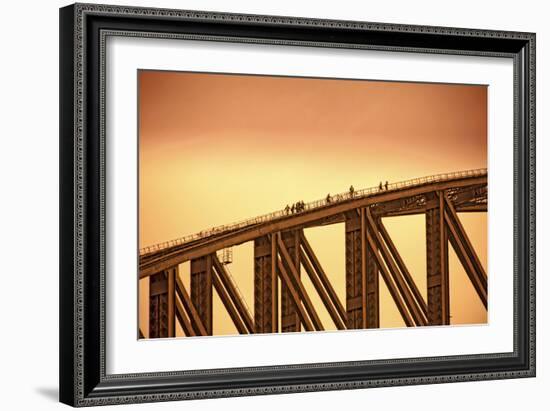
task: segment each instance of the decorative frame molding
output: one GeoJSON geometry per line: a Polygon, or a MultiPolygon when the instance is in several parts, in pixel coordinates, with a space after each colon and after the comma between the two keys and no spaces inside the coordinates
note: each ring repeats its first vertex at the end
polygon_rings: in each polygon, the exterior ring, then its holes
{"type": "Polygon", "coordinates": [[[535,34],[531,33],[315,19],[86,4],[76,4],[60,10],[60,324],[60,401],[75,406],[83,406],[343,389],[529,377],[535,376],[535,34]],[[324,47],[329,47],[514,58],[514,352],[508,353],[297,365],[111,375],[105,374],[105,151],[105,39],[112,35],[324,47]]]}

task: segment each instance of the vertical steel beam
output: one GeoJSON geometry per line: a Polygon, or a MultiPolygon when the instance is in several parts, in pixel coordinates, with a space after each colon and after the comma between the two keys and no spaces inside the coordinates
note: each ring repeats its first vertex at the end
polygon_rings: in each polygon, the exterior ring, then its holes
{"type": "Polygon", "coordinates": [[[275,263],[277,260],[277,254],[276,235],[277,234],[273,233],[270,238],[271,244],[271,332],[275,333],[278,332],[278,324],[279,320],[278,311],[278,282],[277,267],[275,263]]]}
{"type": "Polygon", "coordinates": [[[362,262],[361,219],[355,211],[346,215],[345,224],[345,252],[346,274],[346,297],[347,329],[359,329],[363,328],[363,307],[362,284],[362,262]]]}
{"type": "MultiPolygon", "coordinates": [[[[283,282],[281,285],[281,332],[292,332],[301,331],[301,322],[288,286],[283,282]]],[[[300,242],[299,231],[289,231],[282,233],[282,240],[288,252],[294,261],[295,267],[300,267],[299,240],[300,242]]]]}
{"type": "Polygon", "coordinates": [[[370,247],[368,247],[368,242],[366,236],[369,232],[366,228],[365,237],[362,237],[362,241],[365,245],[366,249],[365,257],[366,255],[366,294],[367,292],[366,301],[366,328],[380,328],[380,309],[379,278],[379,270],[376,261],[376,257],[370,247]]]}
{"type": "Polygon", "coordinates": [[[444,212],[444,193],[438,192],[436,196],[438,200],[436,208],[427,209],[426,216],[426,240],[427,262],[428,312],[428,325],[446,325],[450,324],[449,284],[448,261],[448,244],[447,231],[445,227],[444,212]]]}
{"type": "Polygon", "coordinates": [[[364,208],[360,208],[361,228],[361,235],[360,239],[361,245],[361,300],[362,328],[367,328],[367,254],[366,233],[367,228],[366,223],[366,212],[364,208]]]}
{"type": "Polygon", "coordinates": [[[166,274],[164,271],[151,276],[150,276],[149,299],[149,338],[163,338],[168,337],[168,283],[166,274]]]}
{"type": "Polygon", "coordinates": [[[379,328],[380,324],[379,315],[379,279],[378,270],[375,257],[371,249],[368,245],[367,236],[368,229],[367,218],[367,210],[363,207],[360,211],[361,225],[361,291],[362,303],[361,307],[362,313],[362,324],[363,328],[379,328]]]}
{"type": "Polygon", "coordinates": [[[276,269],[274,263],[271,237],[263,236],[254,240],[254,321],[256,333],[269,333],[277,331],[277,317],[273,310],[277,303],[277,299],[276,290],[273,290],[273,271],[276,269]]]}
{"type": "Polygon", "coordinates": [[[176,295],[175,286],[175,279],[178,272],[178,266],[166,270],[167,278],[167,329],[168,327],[167,334],[168,337],[175,337],[175,319],[176,321],[175,304],[176,295]]]}
{"type": "Polygon", "coordinates": [[[208,335],[212,335],[213,328],[212,307],[213,284],[212,281],[212,255],[191,260],[191,300],[199,315],[208,335]]]}

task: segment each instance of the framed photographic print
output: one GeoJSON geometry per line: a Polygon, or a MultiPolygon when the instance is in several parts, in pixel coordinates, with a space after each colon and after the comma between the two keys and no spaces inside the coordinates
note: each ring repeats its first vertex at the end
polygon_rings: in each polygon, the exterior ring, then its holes
{"type": "Polygon", "coordinates": [[[98,5],[76,4],[60,9],[60,184],[61,188],[60,347],[60,400],[66,404],[80,406],[527,377],[535,376],[535,34],[527,33],[98,5]]]}

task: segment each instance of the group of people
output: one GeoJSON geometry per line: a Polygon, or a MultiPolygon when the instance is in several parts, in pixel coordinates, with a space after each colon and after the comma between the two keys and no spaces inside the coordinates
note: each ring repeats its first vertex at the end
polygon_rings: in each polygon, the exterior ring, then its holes
{"type": "MultiPolygon", "coordinates": [[[[355,190],[352,184],[349,189],[349,194],[350,198],[353,198],[355,193],[355,190]]],[[[332,202],[333,201],[333,197],[328,193],[325,199],[326,203],[328,204],[332,202]]],[[[337,201],[338,201],[344,198],[342,195],[337,195],[337,201]]]]}
{"type": "Polygon", "coordinates": [[[305,207],[305,203],[303,201],[299,201],[299,202],[292,204],[292,206],[290,206],[287,204],[285,208],[285,213],[288,214],[293,214],[298,213],[304,211],[305,207]]]}
{"type": "MultiPolygon", "coordinates": [[[[287,204],[284,210],[287,215],[292,214],[299,213],[305,210],[305,205],[303,201],[298,201],[300,202],[295,203],[290,206],[287,204]]],[[[387,180],[384,185],[380,180],[379,187],[379,191],[388,190],[389,185],[387,180]]],[[[352,184],[349,189],[349,198],[353,198],[355,194],[355,190],[352,184]]],[[[333,197],[328,193],[325,199],[327,205],[333,201],[333,197]]],[[[342,196],[338,195],[339,199],[342,196]]]]}

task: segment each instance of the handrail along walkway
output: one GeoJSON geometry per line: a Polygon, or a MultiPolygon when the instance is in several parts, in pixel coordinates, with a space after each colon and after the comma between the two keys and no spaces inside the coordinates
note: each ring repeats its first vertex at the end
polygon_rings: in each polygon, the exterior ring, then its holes
{"type": "MultiPolygon", "coordinates": [[[[350,191],[333,195],[328,203],[326,198],[305,203],[302,210],[293,214],[289,213],[283,209],[234,223],[214,227],[189,235],[168,241],[145,247],[139,250],[139,255],[141,256],[175,246],[209,237],[213,235],[236,230],[246,227],[264,223],[313,210],[352,199],[356,199],[370,196],[381,192],[380,185],[368,188],[351,192],[350,191]]],[[[479,177],[487,175],[487,168],[469,170],[432,175],[389,184],[386,189],[384,184],[382,191],[400,190],[408,187],[472,177],[479,177]]]]}

